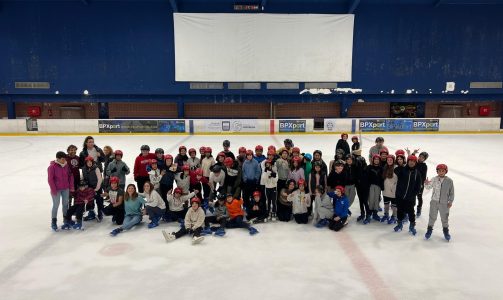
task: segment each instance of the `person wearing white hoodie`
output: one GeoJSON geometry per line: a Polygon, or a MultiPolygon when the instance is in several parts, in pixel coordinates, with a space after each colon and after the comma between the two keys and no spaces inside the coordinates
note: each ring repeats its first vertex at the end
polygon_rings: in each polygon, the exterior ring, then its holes
{"type": "Polygon", "coordinates": [[[144,187],[144,192],[138,194],[143,197],[144,197],[146,201],[145,204],[145,208],[146,212],[149,216],[151,223],[148,224],[148,228],[153,228],[158,226],[159,221],[165,212],[166,206],[162,198],[158,192],[154,189],[154,185],[150,182],[145,182],[144,187]]]}
{"type": "Polygon", "coordinates": [[[267,213],[270,221],[276,221],[277,203],[277,185],[278,181],[277,168],[273,165],[272,160],[268,159],[264,161],[264,166],[263,171],[261,177],[260,184],[264,186],[265,188],[266,203],[267,213]]]}

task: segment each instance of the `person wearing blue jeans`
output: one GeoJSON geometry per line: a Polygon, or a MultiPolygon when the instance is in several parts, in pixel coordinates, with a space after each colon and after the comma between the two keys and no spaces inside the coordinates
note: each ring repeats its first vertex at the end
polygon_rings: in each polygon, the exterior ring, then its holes
{"type": "Polygon", "coordinates": [[[126,193],[124,197],[125,218],[122,226],[113,230],[110,234],[113,236],[115,236],[125,230],[129,230],[130,229],[141,222],[142,218],[142,208],[146,201],[143,197],[139,196],[136,190],[136,186],[133,184],[129,184],[127,187],[126,193]]]}
{"type": "Polygon", "coordinates": [[[65,218],[69,207],[69,193],[74,191],[74,182],[73,174],[66,160],[66,155],[63,151],[56,152],[56,160],[51,161],[50,165],[48,168],[48,182],[53,203],[51,218],[52,216],[51,224],[51,228],[56,231],[57,229],[57,213],[61,200],[62,204],[62,213],[65,218]]]}

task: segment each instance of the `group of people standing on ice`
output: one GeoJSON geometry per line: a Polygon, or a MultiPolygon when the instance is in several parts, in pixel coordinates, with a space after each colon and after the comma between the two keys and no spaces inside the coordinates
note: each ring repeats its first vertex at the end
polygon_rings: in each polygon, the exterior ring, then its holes
{"type": "Polygon", "coordinates": [[[355,197],[359,198],[360,216],[355,220],[368,225],[372,220],[387,224],[396,224],[394,231],[401,231],[405,222],[409,221],[409,231],[415,235],[415,217],[421,215],[424,188],[433,190],[430,204],[429,223],[425,237],[430,238],[438,214],[440,213],[445,238],[449,240],[448,218],[454,195],[453,181],[446,175],[448,168],[444,163],[436,167],[437,175],[430,181],[427,176],[427,152],[397,150],[394,155],[389,152],[382,137],[378,137],[374,146],[369,151],[369,162],[363,157],[358,137],[353,135],[351,148],[344,132],[337,144],[333,158],[326,164],[321,151],[303,152],[288,137],[281,148],[270,145],[265,152],[262,145],[257,145],[254,150],[239,147],[236,156],[230,149],[230,141],[225,140],[215,157],[211,147],[202,146],[198,149],[179,146],[177,155],[165,154],[161,147],[152,152],[148,145],[142,145],[131,170],[125,161],[121,150],[113,150],[110,146],[98,147],[91,136],[86,137],[79,156],[75,145],[68,146],[66,153],[60,150],[48,168],[48,180],[53,201],[51,228],[58,231],[57,212],[61,203],[63,218],[62,230],[83,229],[82,221],[96,220],[101,223],[104,216],[112,216],[112,222],[120,226],[110,233],[114,236],[140,223],[144,215],[149,215],[149,229],[157,227],[161,221],[181,223],[178,232],[161,231],[167,242],[191,233],[194,244],[202,241],[204,235],[223,236],[228,228],[246,228],[252,236],[258,232],[252,224],[278,221],[287,222],[293,220],[300,224],[312,223],[319,228],[327,227],[337,232],[347,225],[355,197]],[[135,183],[126,185],[126,177],[132,170],[135,183]]]}

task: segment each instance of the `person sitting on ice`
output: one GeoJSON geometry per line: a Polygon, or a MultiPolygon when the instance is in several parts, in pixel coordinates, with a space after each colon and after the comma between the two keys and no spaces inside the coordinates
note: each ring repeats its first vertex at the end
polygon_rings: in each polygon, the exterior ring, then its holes
{"type": "Polygon", "coordinates": [[[297,183],[298,184],[298,188],[287,196],[287,201],[292,202],[292,210],[295,221],[299,224],[307,224],[309,215],[308,213],[308,209],[311,205],[311,197],[309,193],[306,189],[306,184],[304,179],[299,179],[297,183]]]}
{"type": "Polygon", "coordinates": [[[201,201],[198,197],[194,197],[190,200],[191,204],[191,208],[187,212],[185,216],[184,223],[181,227],[179,231],[175,232],[169,233],[165,230],[162,230],[162,233],[166,241],[166,242],[170,242],[183,236],[188,234],[192,234],[192,243],[195,244],[199,243],[205,238],[201,234],[203,227],[205,219],[205,214],[202,208],[200,207],[201,201]]]}
{"type": "Polygon", "coordinates": [[[64,224],[60,229],[69,230],[72,225],[72,215],[75,214],[77,222],[73,224],[73,228],[78,230],[82,229],[82,220],[86,207],[90,208],[94,207],[94,201],[95,191],[90,187],[88,187],[87,182],[83,180],[81,180],[78,188],[75,192],[74,204],[69,208],[65,217],[64,224]]]}
{"type": "Polygon", "coordinates": [[[125,212],[125,218],[122,226],[113,230],[110,234],[111,236],[115,236],[124,231],[125,230],[129,230],[141,222],[142,218],[142,208],[146,201],[143,197],[139,196],[137,192],[135,184],[128,184],[126,192],[124,198],[125,198],[124,202],[125,212]]]}
{"type": "Polygon", "coordinates": [[[322,185],[318,185],[315,189],[315,203],[313,211],[313,224],[318,228],[322,228],[328,225],[333,216],[333,206],[331,198],[325,193],[325,189],[322,185]]]}
{"type": "Polygon", "coordinates": [[[254,235],[254,234],[258,233],[258,230],[251,226],[247,223],[243,221],[245,213],[243,209],[243,199],[234,199],[231,193],[226,196],[226,202],[225,204],[230,218],[227,224],[227,228],[243,228],[248,229],[250,235],[254,235]]]}
{"type": "Polygon", "coordinates": [[[265,201],[260,191],[255,191],[253,194],[253,200],[251,201],[249,209],[248,208],[247,213],[248,211],[247,218],[251,225],[252,224],[267,222],[267,211],[265,201]]]}
{"type": "Polygon", "coordinates": [[[342,228],[348,224],[348,216],[349,202],[348,198],[344,194],[345,190],[343,186],[337,186],[334,191],[327,194],[333,199],[334,215],[332,219],[330,220],[329,229],[336,231],[340,231],[342,228]]]}

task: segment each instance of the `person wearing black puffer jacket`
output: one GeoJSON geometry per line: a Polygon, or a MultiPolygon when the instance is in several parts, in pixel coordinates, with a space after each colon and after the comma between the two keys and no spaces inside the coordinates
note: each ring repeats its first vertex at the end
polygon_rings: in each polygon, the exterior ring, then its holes
{"type": "Polygon", "coordinates": [[[81,168],[84,167],[85,163],[85,159],[89,156],[91,156],[96,164],[100,171],[101,172],[103,173],[103,168],[102,164],[105,160],[105,155],[102,149],[95,145],[94,142],[94,138],[91,136],[87,136],[84,141],[83,146],[83,150],[80,152],[79,157],[79,164],[81,168]]]}
{"type": "Polygon", "coordinates": [[[429,155],[428,153],[423,151],[419,155],[418,159],[417,168],[421,175],[423,182],[422,180],[421,188],[417,196],[418,200],[416,214],[418,218],[421,214],[423,199],[422,195],[424,190],[424,183],[427,178],[427,174],[428,168],[425,162],[428,159],[429,155]]]}
{"type": "Polygon", "coordinates": [[[348,198],[349,202],[349,206],[348,211],[349,215],[351,215],[351,211],[349,209],[353,203],[356,195],[356,189],[355,184],[356,186],[357,176],[356,163],[353,155],[351,154],[347,154],[345,160],[346,158],[346,163],[344,166],[344,171],[346,179],[345,182],[345,193],[348,198]]]}
{"type": "MultiPolygon", "coordinates": [[[[82,172],[83,178],[88,184],[90,188],[94,189],[95,193],[94,200],[95,198],[98,209],[97,221],[101,222],[103,215],[103,211],[104,207],[103,198],[101,197],[102,189],[103,178],[99,169],[92,156],[88,156],[85,160],[85,164],[82,168],[82,172]]],[[[94,210],[90,210],[88,216],[84,218],[84,221],[94,220],[96,217],[94,210]]]]}
{"type": "Polygon", "coordinates": [[[408,214],[410,223],[409,230],[414,236],[416,234],[415,223],[415,213],[414,215],[415,198],[420,191],[423,180],[420,173],[416,168],[417,162],[417,157],[411,154],[407,159],[407,166],[403,168],[397,173],[398,181],[397,180],[396,194],[398,221],[398,225],[393,229],[396,231],[401,231],[403,227],[404,214],[408,214]]]}

